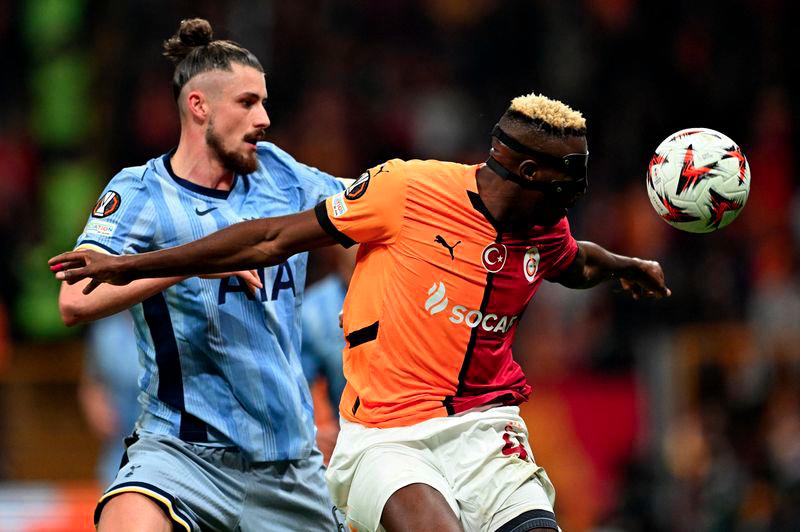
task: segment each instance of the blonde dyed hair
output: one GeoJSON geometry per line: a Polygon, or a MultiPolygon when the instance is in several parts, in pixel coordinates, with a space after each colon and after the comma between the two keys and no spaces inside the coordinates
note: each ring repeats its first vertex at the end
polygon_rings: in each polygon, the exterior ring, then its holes
{"type": "Polygon", "coordinates": [[[532,122],[540,126],[548,132],[572,135],[583,135],[586,131],[586,121],[582,114],[560,101],[535,93],[526,94],[513,99],[506,113],[510,116],[532,122]]]}

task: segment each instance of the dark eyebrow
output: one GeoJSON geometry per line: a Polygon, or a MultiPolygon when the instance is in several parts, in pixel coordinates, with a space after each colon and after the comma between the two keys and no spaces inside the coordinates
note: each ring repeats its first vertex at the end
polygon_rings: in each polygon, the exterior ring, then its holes
{"type": "Polygon", "coordinates": [[[262,99],[261,95],[258,94],[254,92],[248,92],[250,91],[242,93],[238,96],[238,99],[253,99],[260,100],[262,99]]]}

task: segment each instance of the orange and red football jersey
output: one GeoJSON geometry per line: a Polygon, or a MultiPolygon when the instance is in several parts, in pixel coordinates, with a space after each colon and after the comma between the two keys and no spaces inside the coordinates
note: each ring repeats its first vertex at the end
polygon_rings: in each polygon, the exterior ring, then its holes
{"type": "Polygon", "coordinates": [[[578,249],[565,217],[552,227],[533,226],[526,234],[503,233],[496,224],[477,193],[476,172],[480,166],[433,161],[410,161],[393,160],[365,172],[347,191],[334,195],[315,208],[320,225],[343,245],[360,244],[356,266],[344,305],[344,332],[348,343],[343,354],[347,383],[339,409],[344,418],[367,426],[384,427],[403,426],[489,404],[519,404],[528,398],[531,390],[519,365],[513,360],[511,346],[521,316],[542,280],[558,276],[573,261],[578,249]]]}

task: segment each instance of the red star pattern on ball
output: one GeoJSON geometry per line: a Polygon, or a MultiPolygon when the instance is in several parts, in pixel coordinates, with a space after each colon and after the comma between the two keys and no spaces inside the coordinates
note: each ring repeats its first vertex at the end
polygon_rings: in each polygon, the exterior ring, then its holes
{"type": "Polygon", "coordinates": [[[739,170],[738,177],[740,186],[745,183],[746,177],[746,160],[740,148],[734,145],[727,149],[726,153],[723,155],[722,159],[733,158],[738,159],[739,170]]]}
{"type": "Polygon", "coordinates": [[[678,195],[687,190],[696,186],[699,182],[708,177],[710,173],[716,165],[716,162],[709,166],[704,166],[696,167],[694,164],[694,151],[692,145],[688,145],[686,151],[676,191],[678,195]]]}
{"type": "Polygon", "coordinates": [[[699,220],[699,218],[688,213],[683,209],[673,204],[668,197],[657,194],[658,197],[663,206],[667,209],[667,213],[661,216],[666,220],[672,222],[690,222],[699,220]]]}
{"type": "Polygon", "coordinates": [[[708,222],[709,227],[719,228],[723,218],[724,213],[729,212],[734,212],[742,208],[742,203],[725,197],[718,193],[713,189],[709,189],[711,201],[709,206],[711,217],[708,222]]]}

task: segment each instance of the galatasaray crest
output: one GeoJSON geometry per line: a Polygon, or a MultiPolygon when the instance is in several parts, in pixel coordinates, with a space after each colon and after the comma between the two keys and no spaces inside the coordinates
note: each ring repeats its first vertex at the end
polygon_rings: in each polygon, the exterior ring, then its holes
{"type": "Polygon", "coordinates": [[[540,255],[537,247],[534,246],[528,249],[524,255],[523,264],[523,271],[525,276],[529,283],[533,282],[538,271],[540,259],[540,255]]]}

